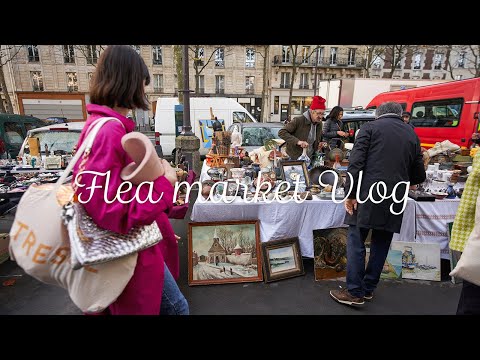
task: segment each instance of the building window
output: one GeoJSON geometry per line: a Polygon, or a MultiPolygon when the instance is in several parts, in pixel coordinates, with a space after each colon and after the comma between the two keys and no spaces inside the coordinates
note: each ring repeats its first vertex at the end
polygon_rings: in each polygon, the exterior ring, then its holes
{"type": "Polygon", "coordinates": [[[301,73],[300,76],[300,82],[299,89],[307,89],[309,88],[308,79],[308,73],[301,73]]]}
{"type": "Polygon", "coordinates": [[[282,63],[290,63],[290,46],[282,46],[282,63]]]}
{"type": "Polygon", "coordinates": [[[131,45],[131,46],[137,53],[138,54],[140,55],[140,46],[138,45],[131,45]]]}
{"type": "Polygon", "coordinates": [[[375,60],[373,62],[373,68],[376,69],[380,69],[381,67],[381,58],[378,56],[376,56],[375,60]]]}
{"type": "Polygon", "coordinates": [[[464,68],[465,66],[465,56],[466,54],[463,50],[459,55],[458,63],[458,67],[460,68],[464,68]]]}
{"type": "Polygon", "coordinates": [[[87,79],[89,84],[90,84],[93,76],[93,72],[88,72],[87,75],[87,79]]]}
{"type": "Polygon", "coordinates": [[[87,48],[87,52],[86,56],[87,60],[87,64],[96,64],[98,59],[98,51],[96,45],[88,45],[87,48]]]}
{"type": "Polygon", "coordinates": [[[324,64],[324,47],[321,47],[317,49],[318,55],[318,65],[320,65],[324,64]]]}
{"type": "Polygon", "coordinates": [[[309,55],[310,47],[303,47],[302,52],[302,64],[308,64],[309,60],[309,55]]]}
{"type": "Polygon", "coordinates": [[[77,73],[75,72],[68,72],[66,73],[67,79],[67,91],[71,92],[76,91],[78,91],[78,84],[77,73]]]}
{"type": "Polygon", "coordinates": [[[31,62],[39,62],[39,53],[37,45],[27,45],[28,55],[28,61],[31,62]]]}
{"type": "Polygon", "coordinates": [[[279,96],[275,96],[274,99],[274,114],[278,114],[279,112],[279,96]]]}
{"type": "Polygon", "coordinates": [[[198,91],[199,94],[204,94],[205,92],[205,88],[204,75],[199,75],[198,78],[198,82],[199,86],[198,91]]]}
{"type": "Polygon", "coordinates": [[[253,76],[246,76],[246,81],[245,86],[246,94],[254,94],[254,87],[255,77],[253,76]]]}
{"type": "Polygon", "coordinates": [[[434,56],[434,69],[437,70],[441,70],[443,54],[437,53],[434,56]]]}
{"type": "Polygon", "coordinates": [[[250,68],[254,68],[255,66],[255,50],[252,48],[246,48],[246,58],[245,67],[250,68]]]}
{"type": "Polygon", "coordinates": [[[397,50],[394,51],[393,63],[396,69],[401,69],[401,62],[400,55],[401,55],[399,51],[397,50]]]}
{"type": "Polygon", "coordinates": [[[74,45],[64,45],[63,47],[64,59],[64,63],[75,63],[74,45]]]}
{"type": "Polygon", "coordinates": [[[464,75],[456,75],[455,78],[455,80],[462,80],[463,76],[464,75]]]}
{"type": "Polygon", "coordinates": [[[329,79],[335,79],[336,78],[336,74],[334,73],[332,74],[328,74],[329,79]]]}
{"type": "Polygon", "coordinates": [[[33,71],[35,72],[31,72],[31,76],[32,84],[33,91],[44,91],[43,80],[42,75],[40,71],[33,71]]]}
{"type": "Polygon", "coordinates": [[[355,62],[356,48],[349,48],[348,53],[347,65],[352,66],[356,65],[355,64],[355,62]]]}
{"type": "Polygon", "coordinates": [[[152,51],[153,65],[162,65],[163,61],[162,60],[162,46],[158,46],[158,45],[156,46],[152,46],[152,51]]]}
{"type": "Polygon", "coordinates": [[[224,48],[218,48],[215,52],[215,67],[219,67],[223,68],[225,66],[224,59],[224,48]]]}
{"type": "Polygon", "coordinates": [[[225,79],[224,75],[216,75],[215,78],[215,90],[216,94],[224,94],[225,90],[224,85],[224,81],[225,79]]]}
{"type": "Polygon", "coordinates": [[[290,88],[290,73],[288,72],[283,72],[282,71],[281,76],[280,88],[290,88]]]}
{"type": "Polygon", "coordinates": [[[415,53],[414,60],[414,67],[412,67],[416,70],[421,69],[421,54],[417,53],[416,55],[415,53]]]}
{"type": "Polygon", "coordinates": [[[163,92],[163,74],[153,74],[153,82],[154,92],[163,92]]]}
{"type": "Polygon", "coordinates": [[[337,63],[337,52],[338,48],[336,47],[331,47],[330,50],[330,65],[336,65],[337,63]]]}
{"type": "Polygon", "coordinates": [[[355,75],[353,74],[348,74],[347,73],[346,78],[355,78],[355,75]]]}
{"type": "Polygon", "coordinates": [[[196,67],[200,67],[204,66],[204,48],[202,47],[198,47],[200,48],[196,48],[197,55],[198,56],[194,58],[194,66],[196,67]]]}

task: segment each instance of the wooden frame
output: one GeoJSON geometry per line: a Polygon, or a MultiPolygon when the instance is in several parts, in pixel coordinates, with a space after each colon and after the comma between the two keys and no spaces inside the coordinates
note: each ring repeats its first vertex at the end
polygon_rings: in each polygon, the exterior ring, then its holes
{"type": "Polygon", "coordinates": [[[190,222],[188,232],[188,285],[202,285],[232,283],[253,282],[263,281],[261,259],[259,220],[246,220],[244,221],[204,222],[190,222]]]}
{"type": "Polygon", "coordinates": [[[290,190],[293,190],[295,186],[295,178],[293,174],[296,173],[296,174],[300,173],[300,169],[303,173],[303,177],[300,181],[299,192],[306,190],[304,188],[302,191],[302,186],[304,183],[306,188],[310,186],[310,181],[307,168],[305,161],[301,160],[283,160],[280,162],[281,174],[282,180],[286,181],[291,184],[290,190]]]}
{"type": "Polygon", "coordinates": [[[279,240],[264,242],[262,244],[262,253],[265,282],[269,282],[293,277],[305,275],[298,237],[293,237],[279,240]]]}

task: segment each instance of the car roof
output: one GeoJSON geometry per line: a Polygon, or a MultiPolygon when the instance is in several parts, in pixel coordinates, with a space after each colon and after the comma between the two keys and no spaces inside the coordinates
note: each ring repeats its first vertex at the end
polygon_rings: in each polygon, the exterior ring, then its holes
{"type": "Polygon", "coordinates": [[[235,123],[229,126],[230,127],[234,125],[239,125],[242,127],[282,127],[285,125],[279,122],[274,122],[262,123],[256,122],[258,123],[235,123]]]}
{"type": "Polygon", "coordinates": [[[81,132],[85,124],[85,122],[72,122],[68,123],[54,124],[37,128],[30,130],[29,133],[32,134],[39,132],[44,132],[54,130],[59,130],[76,131],[81,132]]]}
{"type": "Polygon", "coordinates": [[[375,110],[345,110],[344,108],[342,120],[343,122],[347,121],[347,122],[351,121],[364,120],[368,121],[375,120],[375,110]]]}

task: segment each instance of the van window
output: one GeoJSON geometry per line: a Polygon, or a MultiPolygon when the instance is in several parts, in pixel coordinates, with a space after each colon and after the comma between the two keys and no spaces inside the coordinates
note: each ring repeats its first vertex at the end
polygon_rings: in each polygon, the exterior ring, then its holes
{"type": "Polygon", "coordinates": [[[235,111],[233,113],[233,123],[238,122],[242,123],[246,123],[253,122],[250,117],[249,118],[245,112],[235,111]]]}
{"type": "Polygon", "coordinates": [[[464,100],[462,99],[447,99],[443,100],[439,100],[414,103],[412,107],[412,116],[410,123],[416,127],[455,127],[459,125],[461,111],[464,100]]]}
{"type": "Polygon", "coordinates": [[[41,146],[41,152],[44,153],[45,147],[46,143],[50,152],[59,151],[59,150],[66,153],[71,153],[74,147],[78,142],[80,135],[80,131],[59,131],[49,130],[51,131],[39,132],[33,135],[38,138],[41,146]]]}
{"type": "Polygon", "coordinates": [[[23,142],[23,133],[20,124],[11,122],[5,122],[5,136],[8,143],[13,145],[21,145],[23,142]]]}

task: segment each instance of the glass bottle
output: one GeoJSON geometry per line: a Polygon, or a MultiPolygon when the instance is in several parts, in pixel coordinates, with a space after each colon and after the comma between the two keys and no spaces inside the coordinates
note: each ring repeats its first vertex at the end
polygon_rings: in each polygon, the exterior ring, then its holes
{"type": "Polygon", "coordinates": [[[335,161],[332,167],[336,170],[340,167],[341,167],[341,164],[339,158],[340,160],[339,154],[336,154],[335,157],[335,161]]]}

